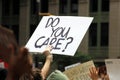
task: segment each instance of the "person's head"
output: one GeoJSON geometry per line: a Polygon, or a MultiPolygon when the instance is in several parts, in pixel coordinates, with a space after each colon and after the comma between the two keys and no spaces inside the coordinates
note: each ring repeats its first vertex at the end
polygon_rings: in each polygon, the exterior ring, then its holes
{"type": "Polygon", "coordinates": [[[34,80],[33,76],[31,75],[33,74],[25,73],[18,79],[21,80],[34,80]]]}
{"type": "Polygon", "coordinates": [[[99,76],[102,78],[104,78],[107,73],[106,66],[104,65],[102,66],[100,66],[99,69],[99,76]]]}
{"type": "Polygon", "coordinates": [[[31,73],[32,71],[32,57],[29,53],[28,49],[24,47],[19,47],[17,43],[16,39],[12,30],[5,28],[1,26],[0,27],[0,58],[4,61],[8,63],[8,73],[11,74],[19,76],[23,75],[25,73],[31,73]]]}
{"type": "Polygon", "coordinates": [[[65,74],[58,70],[56,70],[50,74],[47,79],[48,80],[69,80],[67,76],[65,74]]]}
{"type": "Polygon", "coordinates": [[[13,71],[15,74],[20,75],[24,74],[25,73],[30,73],[31,75],[32,71],[32,67],[33,61],[32,56],[33,55],[29,54],[28,49],[24,47],[20,47],[18,54],[14,56],[14,54],[12,58],[11,56],[11,59],[9,60],[11,60],[9,64],[9,69],[13,71]]]}
{"type": "Polygon", "coordinates": [[[0,25],[0,58],[7,62],[8,62],[9,57],[11,53],[14,53],[15,54],[17,50],[18,45],[14,35],[13,31],[4,27],[0,25]]]}
{"type": "Polygon", "coordinates": [[[42,78],[40,74],[41,73],[35,73],[34,76],[34,80],[41,80],[42,78]]]}

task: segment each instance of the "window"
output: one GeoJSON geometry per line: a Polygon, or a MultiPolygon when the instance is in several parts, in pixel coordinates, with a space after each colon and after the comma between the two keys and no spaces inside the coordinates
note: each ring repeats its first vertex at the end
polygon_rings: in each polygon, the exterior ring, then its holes
{"type": "Polygon", "coordinates": [[[10,0],[2,0],[2,14],[5,16],[10,14],[10,0]]]}
{"type": "Polygon", "coordinates": [[[70,14],[75,15],[77,12],[78,14],[78,0],[59,0],[59,13],[61,14],[63,14],[72,15],[70,14]]]}
{"type": "Polygon", "coordinates": [[[96,12],[101,11],[106,12],[104,11],[109,11],[109,1],[111,0],[90,0],[90,12],[96,12]]]}
{"type": "Polygon", "coordinates": [[[90,0],[90,12],[97,12],[98,10],[98,0],[90,0]]]}
{"type": "Polygon", "coordinates": [[[59,0],[60,2],[59,1],[60,5],[60,13],[64,13],[63,14],[67,13],[67,0],[59,0]]]}
{"type": "Polygon", "coordinates": [[[109,32],[108,27],[108,23],[101,23],[101,46],[108,46],[108,32],[109,34],[108,30],[109,32]]]}
{"type": "Polygon", "coordinates": [[[102,0],[101,9],[103,10],[100,10],[104,12],[105,11],[109,11],[109,0],[102,0]]]}
{"type": "Polygon", "coordinates": [[[77,13],[78,11],[78,0],[71,0],[71,13],[77,13]]]}
{"type": "Polygon", "coordinates": [[[100,45],[101,47],[105,47],[108,46],[108,42],[109,32],[108,23],[101,23],[100,29],[98,29],[97,24],[98,23],[92,23],[89,29],[89,45],[90,47],[94,47],[100,45]],[[98,42],[97,40],[100,39],[99,41],[101,42],[98,42]],[[98,32],[98,30],[99,30],[99,31],[98,32]]]}
{"type": "Polygon", "coordinates": [[[31,25],[30,28],[30,37],[31,37],[37,26],[38,25],[31,25]]]}
{"type": "Polygon", "coordinates": [[[14,15],[19,14],[20,5],[18,4],[20,4],[20,0],[13,0],[13,6],[12,4],[13,9],[13,13],[14,15]]]}
{"type": "Polygon", "coordinates": [[[97,46],[97,23],[92,23],[89,29],[89,46],[93,47],[96,46],[97,46]]]}
{"type": "Polygon", "coordinates": [[[41,5],[41,13],[47,13],[48,11],[48,0],[42,0],[40,1],[41,5]]]}
{"type": "Polygon", "coordinates": [[[39,4],[37,4],[36,0],[31,0],[31,13],[33,14],[37,14],[39,9],[36,8],[40,6],[36,6],[41,4],[37,3],[39,4]]]}

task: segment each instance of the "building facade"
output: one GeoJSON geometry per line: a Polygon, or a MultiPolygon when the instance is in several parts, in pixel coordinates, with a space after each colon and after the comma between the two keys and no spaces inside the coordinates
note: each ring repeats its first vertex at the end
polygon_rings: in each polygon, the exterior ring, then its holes
{"type": "Polygon", "coordinates": [[[120,0],[0,0],[0,24],[4,26],[13,30],[15,34],[20,45],[25,45],[32,34],[36,28],[42,16],[38,14],[41,13],[48,13],[48,12],[54,15],[61,16],[79,16],[94,17],[94,19],[91,25],[78,49],[78,51],[83,52],[81,53],[89,54],[95,58],[95,60],[103,60],[107,58],[119,58],[120,56],[120,21],[119,23],[120,17],[120,0]]]}

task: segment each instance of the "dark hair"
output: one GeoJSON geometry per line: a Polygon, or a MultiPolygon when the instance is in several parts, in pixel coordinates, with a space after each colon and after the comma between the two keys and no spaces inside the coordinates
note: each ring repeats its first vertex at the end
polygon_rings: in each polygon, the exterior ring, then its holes
{"type": "Polygon", "coordinates": [[[17,49],[18,46],[15,36],[12,30],[6,28],[0,25],[0,44],[3,48],[4,46],[6,49],[8,44],[12,44],[14,47],[16,51],[15,53],[17,53],[17,51],[18,47],[17,49]]]}
{"type": "Polygon", "coordinates": [[[34,76],[34,80],[42,80],[42,78],[40,74],[39,73],[35,73],[34,76]]]}
{"type": "Polygon", "coordinates": [[[5,69],[0,68],[0,80],[5,80],[7,76],[7,70],[5,69]]]}
{"type": "Polygon", "coordinates": [[[106,75],[107,73],[106,66],[104,65],[102,66],[100,66],[99,69],[99,75],[102,74],[106,75]]]}

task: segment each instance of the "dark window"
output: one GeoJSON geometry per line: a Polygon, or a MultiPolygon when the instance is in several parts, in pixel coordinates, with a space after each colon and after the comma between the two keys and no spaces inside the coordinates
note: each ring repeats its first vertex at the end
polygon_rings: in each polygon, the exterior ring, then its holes
{"type": "Polygon", "coordinates": [[[89,46],[93,47],[96,46],[97,46],[97,23],[92,23],[89,29],[89,46]]]}
{"type": "Polygon", "coordinates": [[[97,12],[98,10],[98,0],[90,0],[90,12],[97,12]]]}
{"type": "Polygon", "coordinates": [[[108,32],[109,34],[108,30],[109,32],[108,27],[108,23],[101,23],[101,46],[108,46],[108,32]]]}
{"type": "Polygon", "coordinates": [[[71,13],[77,13],[78,11],[78,0],[71,0],[71,13]]]}
{"type": "Polygon", "coordinates": [[[40,0],[41,6],[41,13],[47,13],[48,11],[48,0],[40,0]]]}
{"type": "Polygon", "coordinates": [[[109,0],[102,0],[102,2],[101,7],[103,8],[101,8],[103,12],[104,11],[109,11],[109,0]]]}
{"type": "Polygon", "coordinates": [[[40,9],[39,10],[40,4],[41,3],[37,3],[36,0],[31,0],[31,13],[33,14],[37,14],[40,9]]]}
{"type": "Polygon", "coordinates": [[[19,14],[20,7],[19,3],[20,5],[20,0],[13,0],[13,7],[12,5],[13,9],[13,13],[14,15],[19,14]]]}
{"type": "Polygon", "coordinates": [[[10,14],[10,0],[2,0],[2,14],[5,15],[5,16],[10,14]]]}
{"type": "Polygon", "coordinates": [[[59,6],[59,10],[61,14],[67,13],[67,0],[58,0],[60,1],[59,4],[60,2],[59,6]]]}
{"type": "Polygon", "coordinates": [[[31,25],[30,28],[30,37],[31,37],[35,30],[37,26],[38,25],[31,25]]]}

